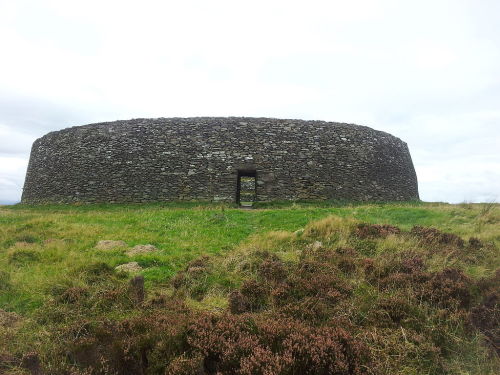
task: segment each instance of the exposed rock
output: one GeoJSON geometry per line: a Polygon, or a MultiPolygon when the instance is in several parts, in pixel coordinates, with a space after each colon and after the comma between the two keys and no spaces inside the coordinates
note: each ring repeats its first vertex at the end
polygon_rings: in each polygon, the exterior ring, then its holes
{"type": "Polygon", "coordinates": [[[96,249],[101,250],[109,250],[117,248],[125,248],[129,246],[123,241],[119,240],[100,240],[95,247],[96,249]]]}
{"type": "Polygon", "coordinates": [[[133,277],[130,282],[130,286],[129,290],[131,299],[137,304],[141,304],[144,302],[145,298],[144,280],[144,276],[140,275],[133,277]]]}
{"type": "Polygon", "coordinates": [[[301,229],[299,229],[293,232],[294,235],[298,237],[299,237],[303,234],[304,230],[302,227],[301,229]]]}
{"type": "Polygon", "coordinates": [[[123,264],[116,267],[114,268],[118,271],[128,272],[132,273],[141,271],[142,269],[142,267],[137,263],[139,262],[128,262],[130,263],[123,264]]]}
{"type": "Polygon", "coordinates": [[[150,253],[158,251],[158,250],[155,246],[150,244],[145,244],[147,245],[137,245],[135,246],[131,249],[126,252],[126,255],[131,256],[137,255],[140,254],[150,253]]]}
{"type": "Polygon", "coordinates": [[[323,247],[323,243],[319,241],[315,241],[315,242],[309,245],[308,248],[313,251],[315,251],[321,249],[323,247]]]}

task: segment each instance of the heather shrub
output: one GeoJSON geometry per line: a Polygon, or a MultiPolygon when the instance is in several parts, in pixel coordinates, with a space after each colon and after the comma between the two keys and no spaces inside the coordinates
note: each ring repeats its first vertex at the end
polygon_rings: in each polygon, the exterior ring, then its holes
{"type": "Polygon", "coordinates": [[[421,256],[407,252],[401,254],[402,259],[399,270],[404,273],[411,274],[415,274],[424,271],[426,267],[424,261],[421,256]]]}
{"type": "Polygon", "coordinates": [[[377,247],[377,243],[375,240],[371,239],[360,239],[357,237],[351,237],[349,240],[349,245],[355,249],[356,251],[365,256],[370,257],[374,256],[376,252],[377,247]]]}
{"type": "Polygon", "coordinates": [[[357,262],[351,258],[349,257],[342,257],[338,262],[338,267],[344,274],[349,275],[353,274],[356,271],[357,267],[357,262]]]}
{"type": "Polygon", "coordinates": [[[335,249],[335,252],[340,255],[352,258],[356,258],[360,256],[360,255],[354,248],[350,247],[339,247],[335,249]]]}
{"type": "Polygon", "coordinates": [[[329,304],[333,304],[346,297],[351,293],[352,289],[348,282],[342,279],[338,276],[339,272],[336,267],[331,265],[314,261],[302,261],[297,265],[295,270],[291,273],[286,281],[281,285],[277,287],[273,294],[273,301],[278,305],[293,303],[306,298],[315,298],[323,301],[329,304]]]}
{"type": "Polygon", "coordinates": [[[285,265],[276,255],[266,254],[259,266],[254,278],[247,279],[240,288],[230,293],[229,298],[230,312],[237,314],[267,310],[273,310],[298,319],[319,322],[326,320],[332,312],[331,308],[342,299],[347,298],[352,292],[352,288],[342,276],[345,272],[351,272],[355,269],[354,261],[349,260],[344,254],[350,254],[356,251],[346,248],[336,251],[320,247],[313,249],[305,247],[299,261],[285,265]],[[344,272],[337,267],[337,263],[344,266],[344,272]]]}
{"type": "Polygon", "coordinates": [[[205,375],[203,356],[201,354],[193,357],[192,358],[185,355],[181,355],[172,359],[172,360],[167,366],[165,371],[165,375],[205,375]]]}
{"type": "Polygon", "coordinates": [[[284,263],[276,256],[270,257],[264,260],[260,265],[258,271],[259,276],[268,281],[275,282],[283,281],[287,275],[287,270],[284,263]]]}
{"type": "Polygon", "coordinates": [[[308,260],[312,260],[320,262],[325,263],[335,264],[337,260],[338,255],[333,249],[325,247],[319,242],[316,242],[316,244],[321,244],[315,247],[313,242],[313,246],[307,246],[302,249],[299,256],[300,261],[308,260]]]}
{"type": "Polygon", "coordinates": [[[171,278],[170,282],[172,286],[176,289],[178,289],[185,285],[186,285],[187,282],[185,273],[184,272],[180,272],[175,275],[175,276],[171,278]]]}
{"type": "Polygon", "coordinates": [[[384,238],[391,234],[398,234],[401,232],[399,228],[389,225],[370,224],[364,223],[360,223],[357,227],[355,233],[358,237],[362,239],[371,238],[384,238]]]}
{"type": "Polygon", "coordinates": [[[377,268],[373,259],[369,258],[366,258],[362,260],[361,265],[364,271],[365,276],[369,279],[369,278],[373,278],[374,275],[377,270],[377,268]]]}
{"type": "Polygon", "coordinates": [[[480,304],[472,309],[471,321],[474,326],[485,335],[487,343],[500,355],[500,293],[498,292],[491,292],[484,296],[480,304]]]}
{"type": "Polygon", "coordinates": [[[114,270],[111,266],[106,263],[102,262],[96,262],[86,265],[82,266],[77,269],[75,273],[79,276],[83,278],[87,283],[91,284],[101,282],[106,280],[110,278],[114,274],[114,270]]]}
{"type": "Polygon", "coordinates": [[[420,259],[416,258],[413,259],[409,258],[397,267],[389,269],[385,268],[380,269],[376,267],[368,276],[371,283],[376,285],[382,290],[405,289],[412,293],[420,299],[438,307],[443,308],[455,309],[462,308],[469,308],[472,301],[472,292],[473,284],[470,278],[465,275],[461,270],[450,268],[444,269],[443,271],[430,273],[422,270],[423,267],[420,259]]]}
{"type": "Polygon", "coordinates": [[[496,273],[492,277],[478,281],[478,286],[484,291],[480,303],[472,309],[470,318],[473,326],[483,333],[489,346],[496,351],[497,355],[500,355],[500,269],[497,269],[496,273]]]}
{"type": "MultiPolygon", "coordinates": [[[[112,310],[131,313],[135,305],[131,302],[125,285],[121,287],[117,285],[108,289],[118,292],[112,297],[116,300],[113,304],[107,303],[97,303],[104,293],[102,284],[98,289],[87,292],[75,303],[68,303],[67,300],[55,299],[46,306],[38,321],[52,328],[48,337],[43,337],[51,342],[44,347],[50,351],[41,353],[46,367],[51,367],[51,374],[62,375],[85,369],[81,374],[163,374],[168,363],[187,349],[184,338],[186,324],[191,318],[191,313],[181,301],[173,300],[143,305],[141,314],[134,316],[119,318],[106,318],[104,312],[112,310]]],[[[61,295],[67,297],[69,290],[73,296],[76,288],[70,288],[61,295]]]]}
{"type": "Polygon", "coordinates": [[[207,275],[211,270],[211,258],[205,255],[189,262],[183,271],[177,273],[174,277],[170,279],[170,284],[177,290],[179,295],[186,294],[192,298],[199,301],[204,297],[208,290],[209,286],[206,279],[207,275]]]}
{"type": "MultiPolygon", "coordinates": [[[[331,216],[308,225],[298,233],[275,231],[251,238],[223,256],[202,256],[189,262],[168,282],[171,270],[159,275],[162,281],[156,284],[148,278],[158,270],[145,270],[143,276],[135,277],[115,271],[109,264],[115,264],[123,254],[112,255],[104,262],[70,265],[70,275],[44,287],[47,299],[18,329],[6,331],[0,323],[0,372],[25,373],[23,358],[38,358],[45,375],[102,375],[107,374],[178,375],[241,374],[245,375],[352,374],[496,374],[500,368],[498,358],[500,315],[498,306],[500,271],[490,276],[497,252],[494,241],[470,237],[468,244],[460,245],[459,236],[446,234],[432,228],[415,227],[411,234],[389,225],[361,224],[353,220],[331,216]],[[33,354],[31,346],[10,345],[17,336],[27,343],[37,343],[38,353],[33,354]]],[[[8,298],[17,282],[17,268],[12,272],[0,272],[0,298],[8,298]],[[2,279],[7,287],[2,290],[2,279]]],[[[15,250],[34,250],[30,245],[15,250]]]]}
{"type": "Polygon", "coordinates": [[[418,303],[409,296],[401,294],[396,294],[382,297],[374,303],[367,317],[367,324],[383,328],[391,328],[408,327],[414,329],[421,326],[424,315],[418,305],[418,303]]]}
{"type": "Polygon", "coordinates": [[[447,268],[440,272],[433,273],[428,281],[423,285],[421,289],[417,291],[417,295],[423,299],[437,306],[450,309],[465,308],[469,308],[472,301],[471,287],[472,289],[472,280],[460,270],[452,268],[447,268]]]}
{"type": "Polygon", "coordinates": [[[470,237],[468,241],[468,247],[473,250],[477,250],[483,247],[483,244],[481,240],[475,237],[470,237]]]}
{"type": "Polygon", "coordinates": [[[130,292],[129,285],[124,281],[113,278],[96,283],[84,286],[75,286],[68,282],[60,285],[56,285],[50,290],[51,298],[44,303],[43,307],[35,312],[34,317],[37,323],[48,325],[71,324],[71,322],[81,320],[88,320],[92,321],[94,317],[103,315],[111,311],[116,311],[125,312],[130,311],[135,307],[136,302],[130,292]]]}
{"type": "Polygon", "coordinates": [[[418,226],[414,226],[411,231],[411,234],[421,239],[425,243],[429,245],[448,245],[455,246],[460,248],[464,247],[464,243],[463,239],[456,235],[451,233],[445,233],[438,230],[434,228],[418,226]]]}
{"type": "Polygon", "coordinates": [[[408,328],[396,327],[398,328],[371,328],[364,331],[357,338],[361,340],[375,353],[370,369],[371,374],[447,374],[445,361],[442,355],[441,350],[428,335],[423,334],[408,328]]]}
{"type": "Polygon", "coordinates": [[[251,279],[244,282],[240,289],[231,293],[229,297],[229,302],[231,313],[238,314],[245,312],[255,312],[263,309],[267,304],[269,293],[269,288],[265,284],[251,279]]]}
{"type": "Polygon", "coordinates": [[[252,317],[248,315],[227,315],[220,317],[204,315],[190,325],[187,340],[194,351],[204,354],[203,366],[206,374],[228,374],[235,373],[248,375],[263,374],[363,374],[369,361],[369,352],[363,343],[355,338],[347,331],[339,327],[328,327],[314,328],[294,319],[262,316],[252,317]]]}
{"type": "Polygon", "coordinates": [[[414,252],[408,251],[392,254],[386,254],[375,259],[365,259],[363,262],[366,278],[370,283],[384,290],[405,288],[418,285],[428,280],[429,276],[425,269],[425,263],[423,259],[414,252]]]}
{"type": "Polygon", "coordinates": [[[352,275],[357,269],[361,258],[359,253],[355,249],[351,247],[336,247],[334,254],[328,254],[317,256],[317,255],[313,258],[321,261],[325,261],[333,263],[346,275],[352,275]]]}
{"type": "Polygon", "coordinates": [[[82,287],[70,287],[66,289],[59,295],[56,295],[57,301],[57,302],[67,304],[74,304],[79,302],[88,297],[89,292],[88,288],[82,287]]]}
{"type": "Polygon", "coordinates": [[[189,262],[185,269],[186,272],[192,272],[194,271],[189,271],[193,269],[197,270],[193,272],[197,272],[198,272],[199,269],[207,270],[209,268],[211,259],[208,256],[204,255],[200,257],[193,260],[189,262]]]}

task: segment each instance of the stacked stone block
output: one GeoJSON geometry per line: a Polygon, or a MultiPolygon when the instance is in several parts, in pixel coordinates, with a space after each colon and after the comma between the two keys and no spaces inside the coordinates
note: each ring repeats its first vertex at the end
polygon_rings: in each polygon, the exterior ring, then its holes
{"type": "Polygon", "coordinates": [[[236,196],[238,170],[254,170],[256,174],[256,199],[260,201],[283,200],[314,200],[401,201],[418,199],[417,179],[407,144],[388,133],[357,125],[319,121],[290,120],[263,118],[204,118],[173,118],[137,119],[79,126],[52,132],[36,140],[33,145],[22,198],[22,203],[121,202],[139,202],[193,200],[235,202],[236,196]]]}

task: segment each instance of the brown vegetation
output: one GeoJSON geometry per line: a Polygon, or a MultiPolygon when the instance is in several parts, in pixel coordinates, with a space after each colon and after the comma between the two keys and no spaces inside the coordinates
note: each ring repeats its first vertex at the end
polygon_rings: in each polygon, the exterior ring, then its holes
{"type": "MultiPolygon", "coordinates": [[[[493,373],[499,366],[500,315],[499,302],[500,271],[489,277],[474,279],[465,273],[461,255],[467,249],[469,258],[486,246],[472,237],[466,245],[460,237],[431,228],[415,227],[409,233],[388,225],[357,224],[336,218],[323,220],[307,226],[301,235],[289,234],[270,235],[268,244],[263,240],[241,258],[242,265],[235,264],[235,259],[225,262],[205,256],[192,261],[169,281],[174,290],[149,296],[145,295],[144,280],[140,275],[131,280],[102,263],[96,263],[79,270],[78,276],[86,282],[85,286],[69,285],[54,288],[51,299],[35,315],[34,319],[49,328],[38,339],[45,342],[45,347],[27,362],[28,350],[0,354],[0,373],[5,368],[28,369],[27,363],[39,362],[39,371],[55,375],[154,374],[186,375],[191,374],[289,375],[308,374],[360,375],[405,374],[454,374],[457,370],[452,358],[466,355],[473,347],[477,355],[489,356],[488,372],[493,373]],[[228,308],[223,311],[202,311],[188,307],[187,300],[202,301],[210,296],[212,289],[227,296],[228,308]],[[491,351],[475,346],[478,339],[484,340],[491,351]],[[375,251],[369,256],[364,241],[370,241],[375,251]],[[277,240],[281,242],[280,252],[272,252],[277,240]],[[120,311],[120,318],[111,317],[109,311],[120,311]],[[233,284],[227,282],[231,275],[241,281],[233,284]],[[388,251],[393,244],[403,248],[388,251]],[[449,258],[455,256],[453,266],[449,266],[449,258]],[[446,247],[446,252],[436,251],[438,247],[446,247]],[[311,246],[321,239],[321,245],[311,246]]],[[[24,255],[13,257],[18,261],[29,261],[24,255]]],[[[11,330],[9,335],[21,334],[11,330]]]]}

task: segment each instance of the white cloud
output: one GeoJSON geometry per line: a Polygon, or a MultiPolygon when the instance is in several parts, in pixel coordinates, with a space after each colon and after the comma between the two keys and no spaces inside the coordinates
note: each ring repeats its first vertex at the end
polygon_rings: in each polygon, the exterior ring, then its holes
{"type": "Polygon", "coordinates": [[[5,154],[19,154],[26,155],[30,150],[33,139],[30,135],[20,132],[5,125],[0,124],[0,155],[5,154]]]}
{"type": "Polygon", "coordinates": [[[464,202],[481,202],[500,201],[500,163],[487,162],[481,159],[463,157],[458,159],[450,160],[440,160],[435,162],[431,165],[417,167],[417,173],[419,177],[421,199],[436,201],[436,200],[455,203],[464,202]]]}
{"type": "MultiPolygon", "coordinates": [[[[136,117],[236,115],[330,120],[363,124],[393,133],[408,142],[419,177],[422,198],[428,200],[481,200],[498,193],[498,175],[492,172],[500,163],[496,146],[500,141],[500,2],[493,0],[425,0],[416,2],[391,0],[319,1],[193,1],[174,2],[156,1],[111,1],[17,0],[0,3],[0,44],[3,48],[0,63],[0,154],[28,158],[29,142],[49,131],[85,123],[136,117]]],[[[5,174],[0,168],[0,186],[7,186],[5,174]]],[[[22,184],[23,172],[14,177],[18,187],[22,184]]]]}
{"type": "Polygon", "coordinates": [[[20,202],[23,182],[27,167],[28,161],[27,159],[18,157],[6,157],[0,156],[0,204],[20,202]]]}

